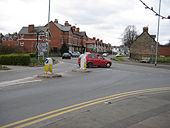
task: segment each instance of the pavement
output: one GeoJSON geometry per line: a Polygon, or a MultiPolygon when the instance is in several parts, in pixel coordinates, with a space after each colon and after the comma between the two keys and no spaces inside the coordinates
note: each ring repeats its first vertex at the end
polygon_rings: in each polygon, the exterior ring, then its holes
{"type": "Polygon", "coordinates": [[[162,92],[146,93],[137,95],[129,96],[131,97],[120,98],[116,100],[111,100],[108,102],[104,102],[78,110],[59,116],[49,120],[45,123],[41,123],[41,125],[36,125],[36,127],[45,128],[169,128],[170,126],[170,91],[164,91],[166,92],[162,92]]]}

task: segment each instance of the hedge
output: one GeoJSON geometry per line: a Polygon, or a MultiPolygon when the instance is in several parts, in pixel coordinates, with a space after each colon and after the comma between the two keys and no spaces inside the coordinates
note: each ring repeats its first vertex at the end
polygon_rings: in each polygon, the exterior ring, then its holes
{"type": "Polygon", "coordinates": [[[24,53],[24,49],[20,46],[2,46],[4,45],[0,46],[0,54],[15,54],[18,53],[16,54],[20,53],[24,53]]]}
{"type": "Polygon", "coordinates": [[[29,54],[31,58],[36,57],[36,53],[27,53],[29,54]]]}
{"type": "MultiPolygon", "coordinates": [[[[158,57],[157,60],[159,62],[164,63],[162,62],[170,63],[170,57],[158,57]]],[[[153,58],[153,61],[155,61],[155,58],[153,58]]]]}
{"type": "Polygon", "coordinates": [[[7,65],[29,65],[30,63],[30,57],[31,59],[30,55],[26,54],[10,54],[6,55],[0,55],[0,64],[7,65]]]}

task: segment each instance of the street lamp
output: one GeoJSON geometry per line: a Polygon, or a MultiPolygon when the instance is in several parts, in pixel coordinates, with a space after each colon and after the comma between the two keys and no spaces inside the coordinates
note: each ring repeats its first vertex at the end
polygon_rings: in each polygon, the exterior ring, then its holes
{"type": "Polygon", "coordinates": [[[48,38],[47,36],[48,43],[48,45],[47,48],[48,46],[47,51],[47,58],[49,55],[49,32],[50,26],[49,28],[50,16],[50,0],[49,1],[49,5],[48,18],[48,38]]]}
{"type": "Polygon", "coordinates": [[[159,42],[158,44],[159,38],[159,32],[160,20],[160,16],[161,4],[161,0],[159,2],[159,9],[158,22],[157,32],[157,36],[156,49],[156,53],[155,62],[155,66],[157,66],[157,62],[158,54],[158,46],[159,42]]]}

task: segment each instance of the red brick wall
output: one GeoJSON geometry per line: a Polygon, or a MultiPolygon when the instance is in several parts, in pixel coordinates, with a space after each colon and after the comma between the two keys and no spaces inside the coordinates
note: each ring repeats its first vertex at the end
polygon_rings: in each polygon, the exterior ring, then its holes
{"type": "Polygon", "coordinates": [[[50,22],[50,29],[51,37],[50,41],[51,39],[50,43],[50,47],[57,47],[58,50],[62,49],[61,48],[62,35],[64,33],[57,27],[56,26],[53,22],[50,22]]]}
{"type": "MultiPolygon", "coordinates": [[[[18,41],[18,45],[21,46],[21,45],[19,44],[24,43],[24,47],[23,45],[24,51],[29,52],[36,52],[37,37],[37,35],[35,34],[31,34],[33,35],[24,35],[22,40],[20,35],[19,34],[18,41]]],[[[45,43],[47,42],[42,40],[42,36],[39,37],[41,38],[37,41],[40,43],[45,43]]],[[[44,34],[43,36],[45,36],[44,34]]]]}
{"type": "Polygon", "coordinates": [[[159,56],[161,56],[170,57],[170,46],[159,46],[159,56]]]}
{"type": "Polygon", "coordinates": [[[14,46],[17,45],[15,41],[11,40],[13,41],[2,41],[2,45],[10,46],[14,46]]]}

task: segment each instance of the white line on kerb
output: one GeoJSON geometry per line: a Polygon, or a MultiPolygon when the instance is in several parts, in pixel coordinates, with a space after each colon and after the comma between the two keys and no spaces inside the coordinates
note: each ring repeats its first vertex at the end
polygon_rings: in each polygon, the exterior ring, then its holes
{"type": "Polygon", "coordinates": [[[8,81],[0,82],[0,87],[4,87],[12,85],[20,84],[34,82],[41,81],[43,80],[38,79],[37,81],[36,79],[34,80],[35,77],[28,77],[24,78],[15,80],[8,81]]]}

